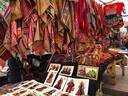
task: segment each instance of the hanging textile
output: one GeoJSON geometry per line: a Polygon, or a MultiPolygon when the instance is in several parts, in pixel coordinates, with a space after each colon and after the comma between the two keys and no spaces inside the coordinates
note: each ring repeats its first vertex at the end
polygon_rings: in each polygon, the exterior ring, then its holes
{"type": "Polygon", "coordinates": [[[108,35],[106,29],[106,21],[104,15],[103,7],[95,2],[95,0],[79,0],[75,1],[69,0],[16,0],[10,5],[14,8],[11,9],[17,9],[15,10],[11,10],[11,13],[13,13],[11,17],[11,37],[13,37],[11,41],[11,42],[15,42],[11,45],[24,56],[27,52],[26,51],[30,50],[32,53],[38,55],[46,53],[67,53],[72,55],[78,51],[91,52],[93,52],[94,47],[97,42],[102,44],[105,36],[108,35]],[[20,13],[16,13],[17,10],[21,10],[21,13],[22,18],[16,17],[20,13]],[[21,25],[17,22],[21,20],[22,21],[21,25]],[[21,6],[17,6],[15,5],[20,5],[21,6]],[[23,29],[27,29],[26,31],[23,29]]]}
{"type": "Polygon", "coordinates": [[[21,11],[20,2],[19,0],[10,0],[10,6],[11,16],[11,20],[15,20],[23,18],[22,17],[21,11]]]}
{"type": "Polygon", "coordinates": [[[50,5],[50,1],[48,0],[37,0],[37,9],[39,16],[43,15],[46,10],[47,10],[50,5]]]}
{"type": "Polygon", "coordinates": [[[17,25],[16,21],[12,21],[10,27],[11,25],[11,39],[12,37],[11,42],[11,46],[13,46],[17,45],[18,41],[17,43],[17,25]]]}
{"type": "Polygon", "coordinates": [[[9,51],[4,47],[4,41],[5,37],[8,27],[8,26],[2,15],[0,13],[0,58],[4,60],[7,60],[10,56],[11,58],[11,55],[9,51]]]}
{"type": "Polygon", "coordinates": [[[20,6],[23,18],[23,21],[26,21],[24,22],[28,21],[29,17],[33,10],[36,4],[34,0],[19,0],[20,2],[20,6]]]}

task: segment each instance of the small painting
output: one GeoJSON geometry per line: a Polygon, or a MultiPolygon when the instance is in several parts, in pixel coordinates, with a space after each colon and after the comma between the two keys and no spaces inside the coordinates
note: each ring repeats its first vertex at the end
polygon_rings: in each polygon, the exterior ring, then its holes
{"type": "Polygon", "coordinates": [[[45,81],[44,84],[51,86],[52,86],[53,83],[57,74],[58,73],[54,71],[50,71],[47,76],[45,81]]]}
{"type": "Polygon", "coordinates": [[[74,66],[63,66],[60,72],[58,73],[60,74],[68,76],[72,76],[72,74],[74,70],[74,66]]]}
{"type": "Polygon", "coordinates": [[[48,73],[50,71],[54,71],[58,72],[61,66],[61,64],[51,63],[48,69],[48,73]]]}
{"type": "Polygon", "coordinates": [[[98,72],[99,68],[98,67],[90,66],[80,65],[78,66],[77,75],[78,77],[89,78],[87,79],[97,80],[98,76],[98,72]]]}
{"type": "Polygon", "coordinates": [[[73,96],[86,96],[88,93],[89,80],[87,79],[82,79],[72,78],[68,78],[68,80],[63,91],[66,92],[73,94],[73,96]]]}
{"type": "Polygon", "coordinates": [[[62,91],[64,87],[67,80],[67,77],[59,75],[57,78],[57,79],[54,84],[54,88],[55,88],[62,91]]]}

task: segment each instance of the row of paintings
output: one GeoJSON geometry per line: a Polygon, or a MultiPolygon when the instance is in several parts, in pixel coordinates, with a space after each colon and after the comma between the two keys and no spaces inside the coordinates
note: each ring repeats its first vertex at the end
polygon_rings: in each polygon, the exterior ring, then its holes
{"type": "Polygon", "coordinates": [[[59,72],[59,73],[60,74],[70,76],[72,76],[72,74],[74,70],[74,66],[63,66],[61,69],[62,70],[60,70],[60,66],[61,68],[61,64],[59,64],[51,63],[49,67],[48,72],[53,71],[58,72],[59,72]],[[59,71],[59,70],[61,71],[60,72],[59,71]]]}
{"type": "MultiPolygon", "coordinates": [[[[61,91],[75,95],[82,96],[84,96],[88,94],[89,80],[90,79],[81,79],[68,77],[60,75],[59,74],[54,84],[53,85],[53,87],[61,91]]],[[[50,77],[46,78],[46,81],[43,83],[46,84],[51,85],[49,84],[53,83],[53,82],[50,83],[48,78],[50,77]]],[[[56,74],[55,72],[54,74],[56,74]]]]}
{"type": "MultiPolygon", "coordinates": [[[[98,67],[90,66],[82,65],[78,65],[77,73],[77,77],[88,78],[88,79],[97,80],[98,76],[98,70],[99,68],[98,67]]],[[[49,67],[48,72],[52,71],[56,71],[54,72],[57,73],[59,72],[60,75],[71,76],[72,76],[74,70],[74,66],[65,66],[67,65],[63,66],[62,65],[62,69],[61,67],[61,64],[59,64],[51,63],[49,67]],[[60,67],[61,69],[61,70],[60,71],[60,67]]],[[[52,74],[49,76],[54,76],[52,74]]]]}

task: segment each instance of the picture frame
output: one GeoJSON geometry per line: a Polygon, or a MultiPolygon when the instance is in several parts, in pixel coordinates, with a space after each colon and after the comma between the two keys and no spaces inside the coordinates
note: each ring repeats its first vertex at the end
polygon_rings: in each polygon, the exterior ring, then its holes
{"type": "Polygon", "coordinates": [[[97,80],[98,78],[99,67],[91,66],[82,65],[78,65],[77,73],[77,77],[87,78],[93,80],[97,80]]]}
{"type": "Polygon", "coordinates": [[[60,70],[61,64],[54,63],[50,63],[48,70],[48,73],[50,71],[54,71],[58,72],[60,70]]]}
{"type": "Polygon", "coordinates": [[[56,77],[57,73],[57,72],[54,71],[50,71],[47,76],[45,80],[44,84],[51,86],[52,86],[53,83],[56,77]]]}
{"type": "Polygon", "coordinates": [[[62,91],[65,85],[68,78],[69,77],[61,76],[63,75],[58,75],[58,76],[53,86],[55,88],[62,91]]]}
{"type": "Polygon", "coordinates": [[[74,70],[74,66],[62,66],[61,70],[60,70],[59,74],[68,76],[72,76],[74,70]]]}
{"type": "Polygon", "coordinates": [[[89,79],[83,79],[75,78],[71,78],[69,77],[65,85],[63,92],[67,92],[73,95],[74,96],[86,96],[88,93],[89,83],[89,79]]]}

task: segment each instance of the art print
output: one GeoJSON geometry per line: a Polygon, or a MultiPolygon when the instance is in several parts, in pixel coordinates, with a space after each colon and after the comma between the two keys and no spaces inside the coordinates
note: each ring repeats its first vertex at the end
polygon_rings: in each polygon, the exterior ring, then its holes
{"type": "Polygon", "coordinates": [[[78,77],[89,78],[87,79],[97,80],[98,76],[98,69],[100,68],[92,66],[79,65],[78,67],[77,74],[78,77]]]}
{"type": "Polygon", "coordinates": [[[61,90],[63,90],[64,87],[67,80],[67,77],[59,75],[57,78],[57,79],[54,84],[54,88],[61,90]]]}
{"type": "Polygon", "coordinates": [[[63,91],[66,92],[73,94],[73,96],[84,96],[88,94],[88,90],[89,80],[85,79],[69,78],[68,79],[68,80],[63,91]]]}
{"type": "Polygon", "coordinates": [[[45,84],[51,86],[53,83],[55,79],[57,73],[53,71],[50,71],[46,78],[46,79],[44,83],[45,84]]]}
{"type": "Polygon", "coordinates": [[[48,73],[50,71],[54,71],[58,72],[61,66],[61,64],[51,63],[48,69],[48,73]]]}
{"type": "Polygon", "coordinates": [[[80,96],[84,96],[88,95],[89,81],[88,79],[77,79],[77,83],[74,91],[75,94],[73,95],[80,96]]]}
{"type": "Polygon", "coordinates": [[[63,66],[60,72],[58,73],[60,74],[70,76],[72,76],[72,74],[74,70],[74,66],[63,66]]]}
{"type": "Polygon", "coordinates": [[[63,92],[73,93],[77,83],[75,78],[68,78],[68,79],[64,88],[63,92]]]}

